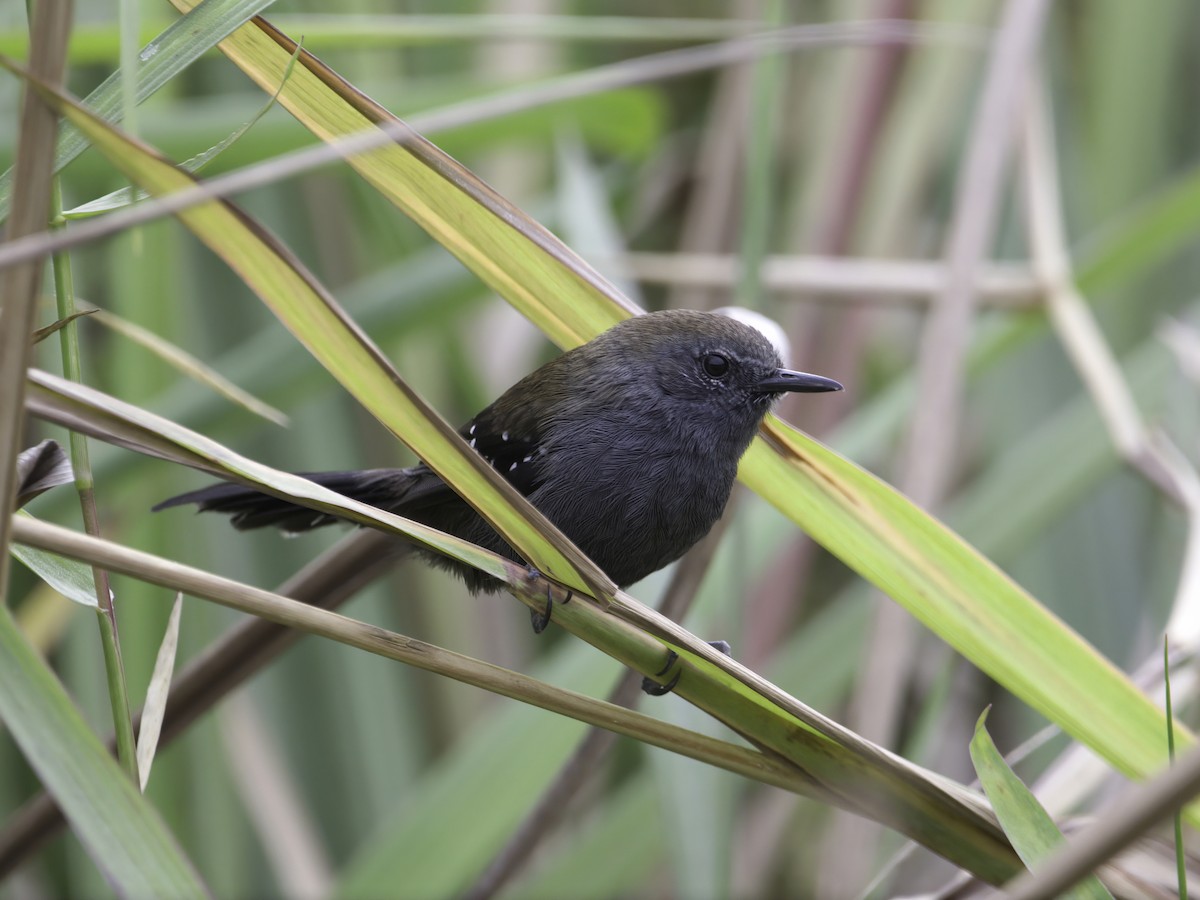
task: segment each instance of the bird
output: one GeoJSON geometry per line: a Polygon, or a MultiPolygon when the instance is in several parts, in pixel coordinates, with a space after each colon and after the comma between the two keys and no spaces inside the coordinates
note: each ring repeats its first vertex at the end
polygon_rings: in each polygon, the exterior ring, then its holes
{"type": "MultiPolygon", "coordinates": [[[[842,385],[831,378],[785,369],[775,346],[757,329],[722,314],[688,310],[666,310],[627,318],[588,342],[562,354],[524,377],[460,429],[458,434],[623,589],[678,559],[710,530],[726,508],[740,460],[774,401],[784,393],[841,391],[842,385]]],[[[476,511],[423,462],[411,467],[301,473],[304,477],[341,494],[454,535],[514,560],[527,564],[476,511]]],[[[333,514],[314,510],[239,484],[221,483],[168,498],[154,510],[194,504],[198,510],[227,514],[239,531],[273,526],[294,534],[341,521],[333,514]]],[[[468,565],[418,544],[412,552],[460,577],[472,593],[498,591],[504,584],[468,565]]]]}

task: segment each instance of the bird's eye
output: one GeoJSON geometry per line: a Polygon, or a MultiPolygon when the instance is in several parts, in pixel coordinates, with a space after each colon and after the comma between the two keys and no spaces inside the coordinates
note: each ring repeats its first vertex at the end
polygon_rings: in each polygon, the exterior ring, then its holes
{"type": "Polygon", "coordinates": [[[716,378],[722,378],[729,372],[730,366],[728,359],[720,354],[711,353],[704,356],[702,360],[702,366],[705,373],[711,377],[716,378]]]}

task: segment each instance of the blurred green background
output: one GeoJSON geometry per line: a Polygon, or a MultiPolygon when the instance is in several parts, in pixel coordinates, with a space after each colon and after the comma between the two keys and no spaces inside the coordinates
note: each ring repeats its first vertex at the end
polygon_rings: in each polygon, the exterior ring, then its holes
{"type": "MultiPolygon", "coordinates": [[[[411,3],[351,0],[331,6],[280,0],[265,16],[390,110],[404,117],[619,61],[778,26],[905,18],[932,25],[916,43],[823,46],[539,108],[426,135],[547,226],[647,307],[753,305],[787,325],[796,366],[844,380],[846,393],[788,404],[785,416],[886,478],[896,480],[927,294],[835,289],[814,277],[792,278],[773,257],[841,257],[862,278],[881,260],[940,261],[990,36],[1003,4],[970,0],[845,2],[411,3]]],[[[469,887],[582,735],[582,727],[349,649],[308,638],[161,754],[147,791],[217,896],[455,896],[469,887]]],[[[1197,419],[1193,384],[1159,331],[1169,316],[1193,332],[1200,201],[1195,93],[1200,7],[1178,0],[1145,4],[1092,0],[1054,4],[1040,50],[1054,105],[1065,220],[1079,281],[1148,418],[1194,456],[1197,419]]],[[[1031,288],[1020,311],[984,295],[945,519],[1123,668],[1152,654],[1175,598],[1186,522],[1145,479],[1123,466],[1031,288]]],[[[235,277],[178,225],[165,221],[72,252],[78,295],[193,353],[292,418],[286,431],[230,404],[125,337],[87,320],[80,325],[85,379],[102,390],[157,411],[281,469],[308,470],[408,464],[412,458],[343,394],[235,277]]],[[[505,896],[836,896],[827,808],[623,741],[505,896]]],[[[541,336],[344,166],[334,166],[235,198],[295,251],[387,352],[408,381],[457,424],[555,352],[541,336]]],[[[875,599],[758,498],[742,497],[687,625],[698,634],[732,641],[736,656],[811,705],[840,719],[859,682],[875,599]]],[[[602,697],[619,672],[612,661],[559,634],[531,635],[524,612],[506,596],[473,599],[443,576],[409,564],[353,602],[350,615],[602,697]]],[[[148,511],[156,501],[203,482],[197,474],[108,447],[92,445],[104,536],[269,588],[336,539],[338,530],[286,540],[273,533],[236,534],[220,520],[148,511]]],[[[966,749],[975,716],[992,701],[991,730],[1005,750],[1044,724],[926,636],[906,682],[895,749],[962,781],[972,778],[966,749]]],[[[267,98],[214,50],[139,108],[127,127],[180,162],[218,144],[254,115],[267,98]]],[[[15,610],[98,730],[110,727],[102,663],[91,616],[53,596],[18,565],[15,610]]],[[[82,97],[119,66],[122,27],[148,40],[174,18],[167,3],[79,3],[68,86],[82,97]]],[[[132,699],[140,702],[171,605],[165,592],[119,577],[113,582],[132,699]]],[[[73,838],[61,836],[0,888],[0,897],[105,896],[110,890],[73,838]]],[[[273,108],[204,172],[212,175],[313,142],[282,109],[273,108]]],[[[1032,284],[1021,200],[1010,178],[993,255],[1032,284]]],[[[98,155],[88,151],[64,173],[65,205],[81,204],[124,185],[98,155]]],[[[0,822],[5,822],[38,785],[8,737],[0,733],[0,822]]],[[[237,616],[191,599],[184,606],[180,660],[195,655],[237,616]]],[[[914,854],[885,892],[937,884],[946,874],[929,854],[914,854]]],[[[0,81],[0,169],[10,166],[16,133],[17,85],[0,81]]],[[[28,42],[21,3],[0,5],[0,51],[24,57],[28,42]]],[[[672,697],[648,711],[717,734],[723,730],[672,697]]],[[[77,526],[78,510],[63,491],[34,505],[37,515],[77,526]]],[[[898,843],[864,844],[863,872],[873,871],[898,843]]],[[[39,345],[38,365],[59,371],[57,343],[39,345]]],[[[662,573],[631,593],[652,602],[666,582],[662,573]]],[[[1053,744],[1019,772],[1030,780],[1062,744],[1053,744]]],[[[30,437],[62,435],[33,422],[30,437]]]]}

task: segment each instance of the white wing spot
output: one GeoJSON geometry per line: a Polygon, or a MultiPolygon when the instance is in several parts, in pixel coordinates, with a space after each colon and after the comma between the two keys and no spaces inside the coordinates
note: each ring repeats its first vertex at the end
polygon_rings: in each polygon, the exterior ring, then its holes
{"type": "Polygon", "coordinates": [[[510,465],[509,470],[511,472],[515,470],[519,464],[514,462],[514,463],[510,465]]]}
{"type": "Polygon", "coordinates": [[[510,436],[508,431],[507,430],[503,432],[501,437],[503,441],[508,441],[510,436]]]}
{"type": "Polygon", "coordinates": [[[476,428],[476,424],[472,423],[469,429],[468,434],[470,435],[474,435],[476,428]]]}

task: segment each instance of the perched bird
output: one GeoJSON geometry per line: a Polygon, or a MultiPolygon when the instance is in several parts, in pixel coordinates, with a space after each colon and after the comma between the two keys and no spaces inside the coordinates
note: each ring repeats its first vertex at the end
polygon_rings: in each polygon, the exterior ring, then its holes
{"type": "MultiPolygon", "coordinates": [[[[776,349],[759,331],[723,315],[692,311],[664,311],[626,319],[591,341],[564,354],[525,377],[461,429],[461,436],[622,588],[676,560],[709,531],[725,509],[741,458],[774,400],[784,392],[840,391],[842,385],[828,378],[784,369],[776,349]]],[[[433,527],[519,561],[519,556],[472,508],[423,463],[409,468],[303,473],[305,477],[342,494],[433,527]]],[[[338,518],[235,484],[219,484],[167,499],[156,510],[188,504],[231,515],[234,527],[243,530],[273,525],[292,533],[335,523],[338,518]]],[[[415,552],[460,576],[473,592],[499,590],[501,583],[462,563],[420,546],[415,552]]]]}

